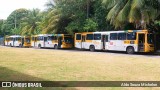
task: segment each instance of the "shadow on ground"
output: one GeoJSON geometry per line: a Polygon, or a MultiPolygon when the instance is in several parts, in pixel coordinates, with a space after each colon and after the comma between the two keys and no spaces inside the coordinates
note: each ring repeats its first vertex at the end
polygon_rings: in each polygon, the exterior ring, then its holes
{"type": "MultiPolygon", "coordinates": [[[[15,71],[12,70],[5,67],[0,67],[0,81],[47,81],[47,80],[40,78],[35,77],[25,74],[15,71]]],[[[54,88],[50,87],[52,88],[48,87],[50,88],[0,88],[0,90],[78,90],[76,88],[62,87],[52,87],[54,88]]]]}

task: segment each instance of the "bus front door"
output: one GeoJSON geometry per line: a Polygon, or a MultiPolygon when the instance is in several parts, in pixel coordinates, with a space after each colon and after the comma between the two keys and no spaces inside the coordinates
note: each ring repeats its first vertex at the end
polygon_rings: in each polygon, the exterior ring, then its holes
{"type": "Polygon", "coordinates": [[[61,48],[62,42],[62,37],[60,37],[62,36],[58,37],[58,48],[61,48]]]}
{"type": "Polygon", "coordinates": [[[108,35],[102,35],[102,45],[101,45],[103,50],[108,50],[108,44],[109,46],[108,39],[108,35]]]}
{"type": "Polygon", "coordinates": [[[101,42],[101,46],[102,48],[101,49],[105,50],[105,48],[106,42],[105,44],[106,40],[106,35],[102,35],[101,42]]]}
{"type": "Polygon", "coordinates": [[[48,47],[48,44],[47,37],[44,37],[44,47],[48,47]]]}
{"type": "Polygon", "coordinates": [[[143,52],[144,52],[145,48],[145,34],[141,33],[139,33],[138,36],[138,51],[143,52]]]}
{"type": "Polygon", "coordinates": [[[85,46],[85,40],[86,36],[84,35],[82,35],[82,38],[81,49],[83,48],[84,50],[85,46]]]}
{"type": "Polygon", "coordinates": [[[13,44],[11,45],[15,46],[15,38],[13,38],[13,43],[12,41],[13,44]]]}

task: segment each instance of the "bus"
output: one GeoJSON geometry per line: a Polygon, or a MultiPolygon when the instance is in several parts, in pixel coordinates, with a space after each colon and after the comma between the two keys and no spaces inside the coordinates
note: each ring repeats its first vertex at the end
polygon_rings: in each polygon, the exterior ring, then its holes
{"type": "Polygon", "coordinates": [[[118,51],[124,51],[128,53],[128,54],[132,54],[136,52],[154,52],[154,35],[147,30],[125,30],[123,31],[115,31],[97,32],[91,32],[75,33],[75,40],[74,38],[75,43],[74,44],[75,48],[82,49],[89,49],[90,51],[101,50],[118,51]]]}
{"type": "Polygon", "coordinates": [[[73,46],[73,39],[71,35],[63,34],[38,34],[40,35],[32,36],[32,46],[40,48],[53,48],[57,49],[62,48],[72,48],[73,46]]]}
{"type": "Polygon", "coordinates": [[[15,45],[15,47],[20,45],[21,43],[21,36],[19,35],[13,35],[9,36],[6,36],[5,41],[5,45],[7,46],[14,47],[15,45]]]}
{"type": "Polygon", "coordinates": [[[21,36],[21,44],[20,42],[19,47],[31,47],[31,37],[29,36],[21,36]]]}
{"type": "Polygon", "coordinates": [[[12,35],[10,36],[6,36],[5,39],[5,46],[16,47],[30,47],[31,46],[30,43],[30,36],[24,36],[16,35],[12,35]]]}

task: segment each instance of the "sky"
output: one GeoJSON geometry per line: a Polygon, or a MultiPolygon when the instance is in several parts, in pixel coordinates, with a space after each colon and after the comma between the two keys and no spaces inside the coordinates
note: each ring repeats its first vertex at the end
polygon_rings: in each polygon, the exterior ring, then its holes
{"type": "Polygon", "coordinates": [[[8,16],[15,10],[20,8],[24,8],[29,9],[38,8],[42,10],[46,9],[45,8],[44,4],[45,6],[45,3],[49,0],[1,0],[0,7],[0,19],[7,19],[8,16]]]}

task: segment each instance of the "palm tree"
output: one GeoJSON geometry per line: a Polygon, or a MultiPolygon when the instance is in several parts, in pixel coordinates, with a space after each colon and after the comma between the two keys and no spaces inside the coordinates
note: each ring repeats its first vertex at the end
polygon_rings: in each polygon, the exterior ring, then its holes
{"type": "Polygon", "coordinates": [[[46,33],[44,34],[49,33],[56,33],[58,31],[57,27],[60,17],[60,11],[56,6],[55,4],[59,2],[56,0],[52,0],[48,1],[45,5],[47,8],[45,15],[47,16],[43,18],[41,25],[42,29],[42,33],[46,33]]]}
{"type": "Polygon", "coordinates": [[[39,23],[40,25],[41,18],[41,14],[39,9],[34,9],[30,11],[29,10],[28,16],[24,18],[23,17],[23,21],[22,19],[23,23],[21,23],[22,30],[21,34],[26,34],[33,35],[39,33],[40,33],[40,31],[38,27],[39,23]]]}
{"type": "Polygon", "coordinates": [[[150,22],[155,20],[160,14],[160,12],[158,12],[158,8],[154,6],[156,5],[160,5],[160,1],[158,0],[103,0],[103,4],[106,5],[109,10],[109,13],[108,13],[106,18],[111,21],[109,22],[115,26],[115,28],[122,27],[127,23],[131,23],[135,24],[136,28],[146,29],[146,25],[150,23],[150,22]]]}

